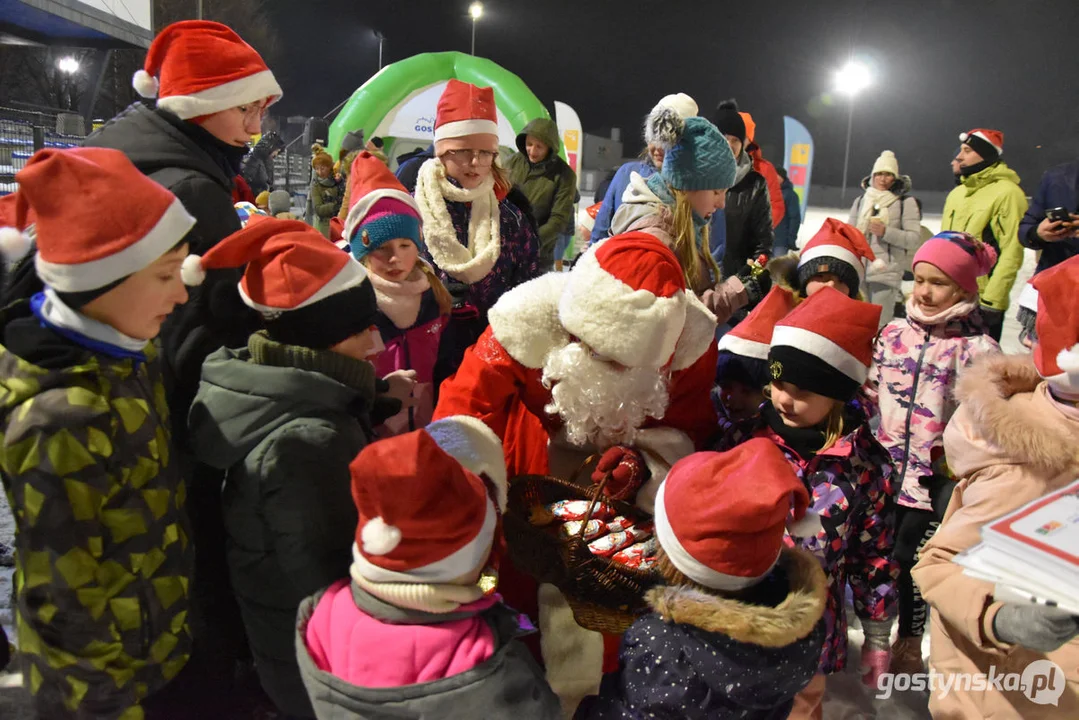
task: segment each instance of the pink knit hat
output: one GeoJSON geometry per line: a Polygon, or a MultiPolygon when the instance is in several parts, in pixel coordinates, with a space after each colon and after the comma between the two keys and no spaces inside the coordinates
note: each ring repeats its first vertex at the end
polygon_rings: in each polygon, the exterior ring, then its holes
{"type": "Polygon", "coordinates": [[[997,260],[997,253],[993,248],[977,240],[968,233],[956,231],[944,231],[934,236],[924,243],[915,255],[912,266],[916,266],[919,262],[926,262],[938,268],[963,289],[974,294],[978,293],[977,278],[989,274],[997,260]]]}

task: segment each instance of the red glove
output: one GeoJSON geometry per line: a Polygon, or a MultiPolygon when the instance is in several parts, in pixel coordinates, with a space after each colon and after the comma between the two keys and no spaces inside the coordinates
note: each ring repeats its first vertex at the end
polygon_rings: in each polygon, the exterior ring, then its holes
{"type": "Polygon", "coordinates": [[[888,672],[891,660],[891,650],[871,649],[865,645],[862,652],[861,668],[864,672],[862,678],[863,684],[873,689],[879,689],[879,677],[888,672]]]}
{"type": "Polygon", "coordinates": [[[610,448],[604,453],[592,475],[593,484],[600,484],[606,475],[610,473],[610,479],[605,488],[605,494],[612,499],[623,501],[631,500],[647,478],[649,473],[643,457],[636,449],[621,444],[610,448]]]}

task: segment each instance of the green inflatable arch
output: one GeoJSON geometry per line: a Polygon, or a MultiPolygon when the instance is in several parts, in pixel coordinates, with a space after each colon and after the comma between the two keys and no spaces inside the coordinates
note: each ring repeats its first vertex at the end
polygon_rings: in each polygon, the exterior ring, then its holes
{"type": "Polygon", "coordinates": [[[529,121],[538,118],[550,118],[549,112],[518,76],[489,60],[457,52],[441,52],[420,54],[385,67],[356,90],[331,125],[328,140],[330,153],[335,156],[345,134],[361,128],[368,138],[388,114],[417,90],[454,78],[479,86],[493,87],[497,107],[509,121],[514,134],[519,133],[529,121]]]}

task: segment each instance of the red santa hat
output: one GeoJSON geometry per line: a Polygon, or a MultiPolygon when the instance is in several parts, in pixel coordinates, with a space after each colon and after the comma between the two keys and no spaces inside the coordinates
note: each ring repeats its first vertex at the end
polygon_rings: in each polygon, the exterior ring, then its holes
{"type": "Polygon", "coordinates": [[[282,90],[260,55],[228,26],[216,22],[197,20],[175,22],[166,27],[154,38],[146,57],[144,67],[133,75],[133,86],[143,97],[156,98],[158,107],[168,110],[185,120],[268,99],[272,104],[282,97],[282,90]]]}
{"type": "Polygon", "coordinates": [[[961,142],[969,146],[982,157],[984,161],[995,162],[1003,153],[1004,134],[1000,131],[980,128],[976,128],[960,134],[959,138],[961,142]]]}
{"type": "Polygon", "coordinates": [[[855,227],[834,218],[827,218],[819,230],[804,247],[799,255],[798,274],[800,284],[803,291],[809,280],[815,275],[827,272],[834,274],[848,286],[851,297],[856,297],[870,262],[876,259],[863,233],[855,227]]]}
{"type": "Polygon", "coordinates": [[[578,213],[578,225],[590,231],[593,230],[595,221],[599,211],[602,206],[602,202],[598,202],[586,208],[582,206],[578,213]]]}
{"type": "Polygon", "coordinates": [[[210,270],[246,267],[238,288],[243,302],[263,315],[269,335],[279,342],[317,349],[328,348],[373,326],[377,315],[377,304],[372,286],[362,265],[302,221],[255,216],[246,227],[221,241],[202,256],[189,255],[182,265],[182,277],[187,285],[199,285],[210,270]]]}
{"type": "Polygon", "coordinates": [[[765,578],[778,561],[788,520],[801,521],[805,517],[809,502],[808,492],[776,445],[765,438],[754,438],[725,453],[699,452],[682,459],[673,466],[658,490],[655,502],[655,535],[667,557],[676,568],[692,580],[709,588],[730,592],[751,587],[765,578]]]}
{"type": "Polygon", "coordinates": [[[33,243],[34,227],[35,220],[32,208],[25,207],[26,215],[20,219],[18,208],[18,189],[16,192],[0,197],[0,256],[10,261],[15,261],[26,255],[33,243]]]}
{"type": "Polygon", "coordinates": [[[76,148],[67,150],[47,149],[36,152],[15,178],[21,188],[6,204],[4,241],[14,253],[28,249],[29,236],[21,233],[34,223],[38,250],[35,260],[36,273],[47,286],[61,293],[84,293],[105,288],[145,268],[181,242],[196,222],[173,194],[141,173],[121,151],[101,148],[76,148]],[[102,212],[103,208],[136,208],[128,212],[102,212]]]}
{"type": "Polygon", "coordinates": [[[790,313],[795,307],[795,298],[791,291],[778,285],[773,288],[749,315],[721,338],[718,344],[718,350],[725,350],[741,356],[767,361],[772,335],[776,324],[790,313]]]}
{"type": "Polygon", "coordinates": [[[877,332],[881,310],[880,306],[852,299],[827,286],[812,295],[776,324],[769,353],[770,369],[773,380],[791,383],[802,389],[842,401],[849,401],[866,380],[872,360],[873,343],[877,332]]]}
{"type": "Polygon", "coordinates": [[[1079,304],[1074,301],[1079,292],[1079,255],[1039,273],[1031,281],[1037,293],[1036,344],[1033,351],[1034,361],[1040,375],[1047,380],[1054,394],[1061,399],[1072,401],[1079,400],[1079,304]]]}
{"type": "Polygon", "coordinates": [[[559,302],[559,318],[566,331],[580,340],[601,356],[627,367],[661,368],[670,361],[683,330],[686,318],[685,279],[678,260],[672,251],[652,235],[636,232],[621,235],[601,242],[583,256],[571,270],[559,302]]]}
{"type": "Polygon", "coordinates": [[[484,566],[497,539],[499,515],[504,508],[505,476],[501,444],[493,432],[472,419],[455,416],[433,424],[435,430],[423,429],[370,444],[351,462],[352,492],[359,516],[354,548],[353,572],[374,583],[447,583],[484,566]],[[502,468],[498,478],[478,474],[471,469],[494,470],[492,463],[502,468]]]}
{"type": "Polygon", "coordinates": [[[419,246],[421,240],[419,230],[420,213],[416,202],[382,160],[364,151],[353,160],[349,175],[352,181],[351,193],[348,200],[349,210],[345,220],[343,238],[353,245],[353,254],[358,258],[374,250],[387,241],[398,238],[410,238],[419,246]],[[353,236],[358,232],[364,232],[363,242],[357,243],[353,236]]]}
{"type": "Polygon", "coordinates": [[[498,121],[493,89],[489,87],[480,87],[454,79],[450,79],[438,102],[434,134],[435,141],[477,134],[489,134],[498,135],[498,121]]]}

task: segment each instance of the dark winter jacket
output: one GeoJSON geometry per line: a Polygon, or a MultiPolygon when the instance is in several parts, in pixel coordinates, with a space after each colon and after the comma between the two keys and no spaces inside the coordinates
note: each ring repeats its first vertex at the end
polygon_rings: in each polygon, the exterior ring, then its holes
{"type": "Polygon", "coordinates": [[[169,415],[156,348],[149,343],[140,354],[85,339],[78,343],[45,327],[24,300],[0,312],[0,387],[4,393],[0,411],[0,475],[16,520],[17,603],[19,655],[38,718],[128,718],[140,700],[163,687],[186,664],[192,646],[187,621],[194,554],[184,507],[185,489],[170,442],[169,415]]]}
{"type": "Polygon", "coordinates": [[[1071,238],[1055,242],[1045,242],[1037,235],[1037,227],[1046,216],[1046,210],[1064,206],[1070,213],[1079,213],[1079,161],[1054,167],[1045,172],[1019,227],[1019,239],[1023,246],[1041,252],[1036,273],[1056,265],[1079,253],[1079,238],[1071,238]]]}
{"type": "Polygon", "coordinates": [[[804,550],[785,549],[771,576],[758,586],[753,599],[739,600],[724,598],[682,585],[653,588],[646,597],[654,612],[638,620],[623,636],[619,671],[605,676],[599,696],[585,700],[575,715],[577,720],[656,719],[664,720],[746,718],[757,720],[780,720],[788,717],[794,698],[815,676],[825,629],[822,620],[828,584],[816,559],[804,550]]]}
{"type": "Polygon", "coordinates": [[[311,185],[309,198],[314,212],[314,227],[320,231],[325,237],[330,238],[330,219],[337,215],[342,204],[344,187],[332,176],[327,178],[315,178],[311,185]]]}
{"type": "Polygon", "coordinates": [[[278,135],[272,132],[263,135],[248,156],[243,168],[243,176],[254,194],[257,195],[264,191],[273,190],[275,173],[272,152],[282,149],[283,145],[278,135]]]}
{"type": "Polygon", "coordinates": [[[797,238],[801,223],[801,204],[792,184],[788,178],[782,178],[781,189],[785,205],[785,214],[783,219],[775,229],[774,254],[784,254],[791,250],[797,249],[797,238]]]}
{"type": "Polygon", "coordinates": [[[555,246],[560,235],[570,231],[577,188],[576,174],[559,155],[561,144],[557,125],[547,118],[539,118],[530,122],[517,137],[516,142],[519,152],[512,157],[506,167],[514,185],[519,186],[528,198],[538,227],[540,243],[540,266],[545,269],[553,267],[555,246]],[[551,149],[546,159],[534,164],[530,161],[526,152],[526,140],[529,135],[539,138],[551,149]]]}
{"type": "MultiPolygon", "coordinates": [[[[232,202],[232,178],[236,175],[244,150],[226,145],[195,124],[181,120],[167,111],[151,110],[140,104],[134,104],[86,139],[85,146],[113,148],[124,152],[139,170],[174,193],[198,222],[187,236],[191,253],[202,255],[224,238],[242,228],[232,202]]],[[[237,288],[242,269],[209,270],[204,284],[189,290],[189,300],[170,315],[160,333],[170,410],[176,418],[184,418],[197,391],[203,360],[220,347],[241,347],[261,324],[260,316],[241,301],[237,288]]],[[[186,448],[186,425],[178,421],[175,429],[178,448],[186,448]]]]}
{"type": "Polygon", "coordinates": [[[434,157],[434,146],[432,143],[428,148],[415,150],[397,157],[398,167],[395,175],[409,193],[414,193],[419,171],[423,164],[428,160],[434,157]]]}
{"type": "Polygon", "coordinates": [[[310,716],[311,710],[297,670],[293,645],[294,623],[300,600],[348,574],[357,518],[351,495],[350,462],[369,441],[370,413],[375,395],[375,374],[372,365],[326,351],[313,351],[274,343],[260,333],[252,336],[248,347],[240,350],[221,349],[206,360],[201,386],[190,416],[192,444],[201,462],[227,471],[223,499],[228,541],[226,548],[232,582],[264,688],[281,709],[291,714],[310,716]]]}
{"type": "MultiPolygon", "coordinates": [[[[726,247],[722,264],[724,277],[736,274],[751,259],[755,259],[762,254],[771,258],[774,235],[772,220],[772,209],[767,184],[763,176],[753,170],[749,170],[742,179],[727,192],[725,212],[726,220],[726,247]]],[[[748,154],[742,157],[748,159],[748,154]]]]}

